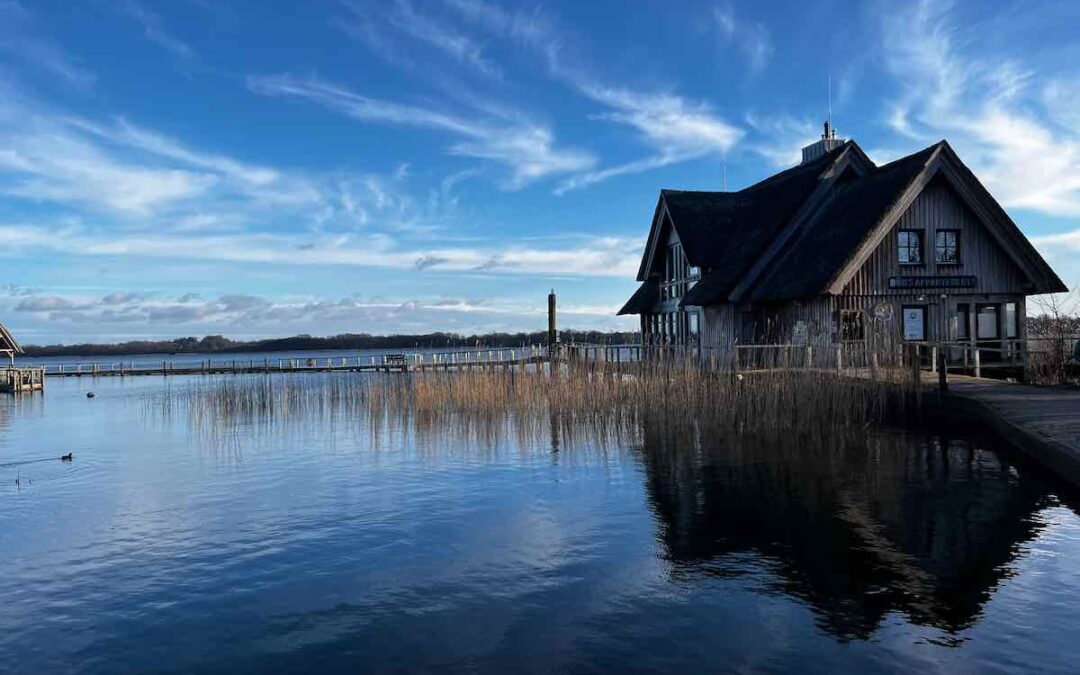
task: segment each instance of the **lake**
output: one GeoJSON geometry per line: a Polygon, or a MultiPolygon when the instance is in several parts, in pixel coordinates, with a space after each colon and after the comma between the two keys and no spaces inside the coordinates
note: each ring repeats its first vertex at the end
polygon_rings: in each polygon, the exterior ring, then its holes
{"type": "MultiPolygon", "coordinates": [[[[751,439],[695,441],[675,425],[644,426],[637,441],[611,445],[495,434],[485,440],[449,433],[441,437],[324,414],[270,425],[239,422],[212,433],[155,405],[163,390],[198,386],[204,379],[181,377],[50,379],[44,395],[0,398],[0,671],[35,673],[440,672],[938,672],[958,673],[1075,672],[1080,653],[1080,522],[1077,493],[995,443],[963,431],[874,431],[858,442],[820,449],[795,442],[764,445],[751,439]],[[53,459],[73,451],[71,463],[53,459]]],[[[317,378],[386,376],[346,374],[273,376],[317,378]]]]}

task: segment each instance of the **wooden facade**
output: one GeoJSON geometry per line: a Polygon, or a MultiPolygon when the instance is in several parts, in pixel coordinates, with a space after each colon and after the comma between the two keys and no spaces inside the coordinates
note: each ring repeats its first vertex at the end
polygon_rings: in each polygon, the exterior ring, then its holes
{"type": "Polygon", "coordinates": [[[952,350],[968,343],[1004,355],[1025,337],[1027,296],[1067,289],[999,206],[944,141],[891,164],[876,168],[855,144],[823,137],[821,150],[804,154],[803,164],[737,193],[700,193],[662,191],[639,276],[642,286],[621,313],[639,313],[644,343],[690,346],[714,358],[729,358],[737,345],[769,343],[825,348],[847,343],[878,352],[894,352],[906,343],[948,344],[952,350]]]}

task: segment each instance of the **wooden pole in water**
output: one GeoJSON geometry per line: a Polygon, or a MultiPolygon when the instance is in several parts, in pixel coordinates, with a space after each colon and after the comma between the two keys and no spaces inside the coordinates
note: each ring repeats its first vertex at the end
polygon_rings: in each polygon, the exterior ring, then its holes
{"type": "Polygon", "coordinates": [[[555,348],[557,337],[556,302],[556,296],[553,288],[548,295],[548,331],[547,338],[549,353],[549,358],[553,356],[555,348]]]}

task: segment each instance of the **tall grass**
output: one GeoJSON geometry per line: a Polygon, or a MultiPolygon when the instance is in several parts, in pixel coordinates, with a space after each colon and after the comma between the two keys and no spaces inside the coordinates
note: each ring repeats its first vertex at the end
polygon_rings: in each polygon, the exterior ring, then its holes
{"type": "Polygon", "coordinates": [[[183,414],[198,431],[216,435],[252,425],[286,431],[295,424],[361,423],[375,434],[391,428],[428,440],[451,437],[493,443],[510,434],[522,442],[543,440],[556,444],[582,441],[602,443],[635,441],[643,423],[690,422],[712,434],[744,434],[827,438],[839,434],[858,433],[873,425],[906,416],[911,412],[914,388],[898,374],[876,373],[874,378],[841,377],[831,371],[778,369],[749,372],[705,372],[694,362],[672,361],[658,364],[636,364],[632,372],[606,364],[573,366],[496,368],[385,374],[264,375],[203,380],[156,395],[149,404],[164,414],[183,414]]]}

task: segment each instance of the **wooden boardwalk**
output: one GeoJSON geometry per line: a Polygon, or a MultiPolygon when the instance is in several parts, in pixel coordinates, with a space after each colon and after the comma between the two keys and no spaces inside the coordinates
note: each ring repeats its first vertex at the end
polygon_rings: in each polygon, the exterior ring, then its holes
{"type": "MultiPolygon", "coordinates": [[[[1080,389],[1042,387],[950,374],[946,403],[950,408],[975,415],[999,435],[1027,454],[1051,468],[1074,484],[1080,485],[1080,389]]],[[[926,373],[925,378],[926,384],[936,383],[936,376],[926,373]]]]}

